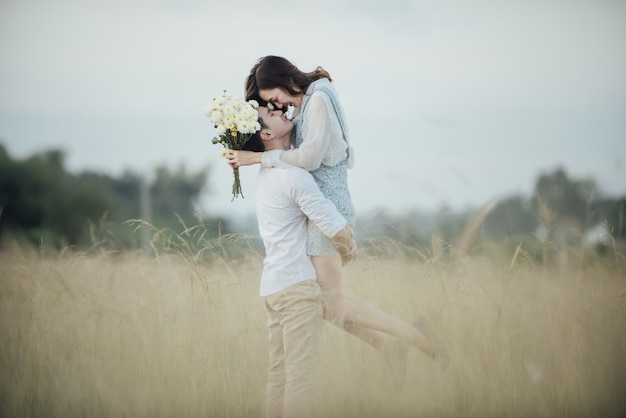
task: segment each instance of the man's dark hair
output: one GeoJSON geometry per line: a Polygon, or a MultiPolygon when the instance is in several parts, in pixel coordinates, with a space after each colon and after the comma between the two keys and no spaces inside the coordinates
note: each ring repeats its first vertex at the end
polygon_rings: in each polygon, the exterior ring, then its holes
{"type": "Polygon", "coordinates": [[[243,146],[243,150],[258,152],[264,152],[265,150],[264,144],[261,138],[261,130],[267,128],[267,126],[263,120],[260,116],[258,120],[262,129],[253,134],[243,146]]]}
{"type": "Polygon", "coordinates": [[[243,145],[243,150],[258,152],[262,152],[265,150],[264,145],[260,137],[260,135],[261,131],[258,131],[249,138],[247,142],[243,145]]]}

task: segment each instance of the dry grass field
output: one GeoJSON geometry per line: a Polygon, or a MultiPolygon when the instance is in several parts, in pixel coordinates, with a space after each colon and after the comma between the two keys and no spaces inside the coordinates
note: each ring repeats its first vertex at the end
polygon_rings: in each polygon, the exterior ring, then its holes
{"type": "MultiPolygon", "coordinates": [[[[0,254],[0,414],[4,417],[261,417],[267,361],[265,314],[257,292],[262,258],[252,252],[243,262],[219,258],[208,264],[180,254],[146,257],[137,253],[75,252],[69,250],[43,254],[35,249],[7,246],[0,254]]],[[[365,255],[345,269],[345,291],[358,295],[409,321],[423,313],[448,346],[451,357],[450,369],[443,371],[417,350],[410,350],[406,385],[402,393],[395,393],[382,356],[372,348],[326,323],[323,343],[318,415],[322,417],[589,417],[620,416],[626,403],[626,266],[622,255],[606,262],[539,265],[528,259],[501,262],[482,257],[457,257],[446,259],[365,255]]]]}

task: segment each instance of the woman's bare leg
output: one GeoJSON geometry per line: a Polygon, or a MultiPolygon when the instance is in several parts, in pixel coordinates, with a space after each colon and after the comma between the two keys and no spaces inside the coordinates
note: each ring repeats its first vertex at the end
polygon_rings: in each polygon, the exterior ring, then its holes
{"type": "Polygon", "coordinates": [[[352,322],[348,321],[344,321],[340,323],[324,317],[330,322],[376,348],[383,356],[389,368],[394,385],[394,389],[398,391],[402,390],[406,379],[408,352],[408,344],[402,340],[374,329],[357,326],[352,322]]]}
{"type": "Polygon", "coordinates": [[[371,304],[358,298],[345,296],[341,289],[342,265],[340,256],[313,256],[312,261],[315,267],[319,283],[324,294],[325,306],[325,318],[331,322],[371,344],[382,351],[381,347],[384,346],[387,336],[383,337],[374,330],[395,336],[419,349],[427,355],[441,364],[445,368],[448,362],[447,354],[441,345],[430,339],[424,332],[423,321],[417,326],[399,319],[371,304]]]}
{"type": "MultiPolygon", "coordinates": [[[[341,271],[341,259],[338,255],[335,261],[338,265],[327,266],[324,262],[318,264],[321,271],[317,271],[318,279],[323,295],[324,319],[369,344],[380,351],[389,366],[396,390],[401,390],[405,383],[408,351],[406,342],[376,329],[360,326],[350,319],[346,318],[342,310],[342,300],[343,296],[340,291],[341,271]]],[[[313,259],[320,258],[335,258],[333,257],[313,257],[313,259]]],[[[312,262],[317,269],[316,261],[312,262]]]]}

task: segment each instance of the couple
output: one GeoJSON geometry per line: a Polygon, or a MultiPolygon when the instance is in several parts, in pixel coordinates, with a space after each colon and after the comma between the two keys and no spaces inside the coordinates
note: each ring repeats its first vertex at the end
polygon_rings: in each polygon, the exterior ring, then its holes
{"type": "Polygon", "coordinates": [[[348,143],[348,133],[342,109],[328,73],[319,66],[314,72],[304,73],[283,57],[267,56],[260,59],[252,69],[246,83],[246,100],[256,99],[261,105],[258,110],[262,128],[249,142],[248,149],[265,152],[230,151],[228,156],[231,167],[261,163],[257,184],[257,211],[260,233],[266,248],[266,255],[261,282],[261,293],[267,310],[270,339],[270,366],[266,402],[266,416],[306,416],[312,413],[312,398],[322,317],[374,346],[383,354],[390,366],[399,389],[403,385],[408,345],[415,346],[445,368],[449,362],[445,348],[436,342],[426,322],[421,318],[413,324],[401,320],[360,299],[344,296],[341,290],[341,267],[356,256],[356,245],[352,236],[355,214],[347,184],[347,169],[353,166],[354,154],[348,143]],[[282,111],[288,107],[296,108],[294,122],[290,121],[282,111]]]}

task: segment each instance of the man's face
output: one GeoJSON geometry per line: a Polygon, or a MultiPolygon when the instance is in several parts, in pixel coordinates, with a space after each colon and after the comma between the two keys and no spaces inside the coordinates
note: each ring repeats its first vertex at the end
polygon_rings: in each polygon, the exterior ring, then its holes
{"type": "Polygon", "coordinates": [[[259,106],[257,110],[260,118],[266,127],[261,129],[267,130],[272,133],[273,136],[277,137],[281,137],[289,134],[293,128],[293,122],[285,118],[283,112],[279,110],[269,110],[267,107],[259,106]]]}

